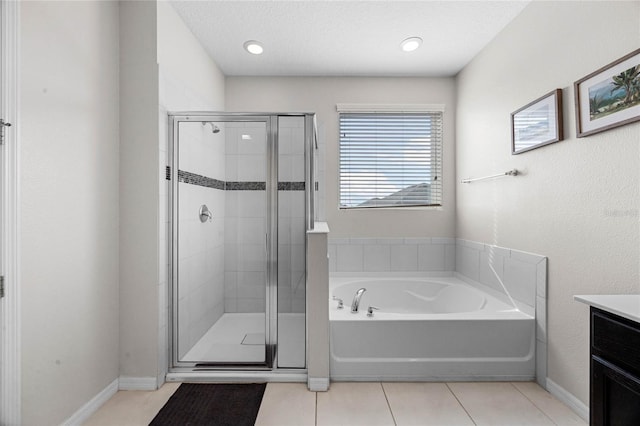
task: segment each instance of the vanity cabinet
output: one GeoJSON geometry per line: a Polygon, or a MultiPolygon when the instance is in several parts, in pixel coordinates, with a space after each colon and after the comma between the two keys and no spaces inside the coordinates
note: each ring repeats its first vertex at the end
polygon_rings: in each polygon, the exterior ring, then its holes
{"type": "Polygon", "coordinates": [[[591,355],[590,368],[591,372],[590,393],[590,426],[625,426],[640,425],[640,324],[636,322],[591,306],[590,310],[591,348],[591,355]]]}

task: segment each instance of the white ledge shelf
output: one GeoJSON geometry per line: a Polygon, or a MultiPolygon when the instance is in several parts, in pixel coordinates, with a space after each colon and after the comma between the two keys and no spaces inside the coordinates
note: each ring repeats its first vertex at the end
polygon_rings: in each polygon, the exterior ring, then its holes
{"type": "Polygon", "coordinates": [[[592,306],[633,321],[640,323],[640,295],[635,294],[631,295],[574,295],[574,300],[592,306]]]}

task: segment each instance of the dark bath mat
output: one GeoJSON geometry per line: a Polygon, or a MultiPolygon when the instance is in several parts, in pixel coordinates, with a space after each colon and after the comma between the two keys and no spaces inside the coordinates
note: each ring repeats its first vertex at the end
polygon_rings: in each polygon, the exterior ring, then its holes
{"type": "Polygon", "coordinates": [[[254,426],[266,386],[266,384],[195,384],[183,383],[171,397],[151,422],[150,426],[176,425],[187,426],[205,425],[218,426],[254,426]]]}

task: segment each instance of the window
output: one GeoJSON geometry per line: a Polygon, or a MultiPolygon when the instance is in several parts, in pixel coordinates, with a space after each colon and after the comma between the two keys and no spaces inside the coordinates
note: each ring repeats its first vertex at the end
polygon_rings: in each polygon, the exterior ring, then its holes
{"type": "Polygon", "coordinates": [[[340,208],[406,207],[413,206],[440,206],[442,202],[442,129],[443,111],[426,112],[341,112],[339,116],[340,136],[340,208]]]}

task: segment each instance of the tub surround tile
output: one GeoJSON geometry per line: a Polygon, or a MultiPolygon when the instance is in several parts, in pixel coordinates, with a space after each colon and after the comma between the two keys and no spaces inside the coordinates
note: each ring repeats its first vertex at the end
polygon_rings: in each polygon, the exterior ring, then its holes
{"type": "Polygon", "coordinates": [[[366,245],[377,244],[377,239],[375,238],[349,238],[350,244],[361,245],[366,245]]]}
{"type": "Polygon", "coordinates": [[[460,239],[457,239],[457,244],[472,249],[480,251],[484,250],[484,248],[485,244],[483,243],[472,241],[460,239]]]}
{"type": "Polygon", "coordinates": [[[382,385],[395,421],[398,426],[408,425],[435,426],[456,426],[475,425],[469,416],[445,383],[394,383],[386,382],[382,385]]]}
{"type": "Polygon", "coordinates": [[[311,426],[315,425],[316,409],[316,394],[313,392],[308,392],[304,383],[269,383],[265,391],[258,414],[255,425],[258,426],[311,426]]]}
{"type": "Polygon", "coordinates": [[[431,245],[432,243],[432,239],[430,238],[404,238],[403,241],[404,244],[412,244],[431,245]]]}
{"type": "Polygon", "coordinates": [[[390,246],[386,245],[367,245],[363,247],[364,261],[363,267],[365,271],[377,272],[382,271],[390,271],[390,246]]]}
{"type": "Polygon", "coordinates": [[[431,243],[434,244],[450,244],[455,245],[455,240],[454,238],[442,237],[434,237],[432,238],[431,239],[431,243]]]}
{"type": "Polygon", "coordinates": [[[529,425],[542,426],[555,424],[544,413],[510,383],[449,383],[448,385],[452,391],[477,425],[502,425],[506,426],[519,425],[529,425]]]}
{"type": "Polygon", "coordinates": [[[535,306],[535,300],[537,275],[536,264],[521,260],[513,258],[505,258],[504,265],[504,283],[513,298],[530,306],[535,306]]]}
{"type": "Polygon", "coordinates": [[[376,239],[376,244],[395,245],[399,245],[404,244],[404,239],[402,238],[378,238],[380,239],[376,239]]]}
{"type": "Polygon", "coordinates": [[[363,249],[362,245],[339,245],[337,248],[337,271],[342,272],[356,272],[363,271],[363,249]]]}
{"type": "Polygon", "coordinates": [[[520,260],[524,262],[532,264],[536,264],[546,258],[543,256],[526,252],[517,250],[511,250],[511,258],[520,260]]]}
{"type": "Polygon", "coordinates": [[[511,255],[511,250],[509,249],[493,245],[488,244],[484,244],[484,251],[489,253],[493,256],[510,257],[511,255]]]}
{"type": "Polygon", "coordinates": [[[554,422],[558,425],[569,426],[586,426],[588,423],[581,418],[569,408],[535,383],[531,382],[516,382],[512,384],[528,399],[548,416],[554,422]]]}
{"type": "Polygon", "coordinates": [[[479,282],[494,289],[504,294],[503,282],[504,284],[504,256],[492,255],[491,252],[484,251],[480,253],[480,259],[479,282]]]}
{"type": "Polygon", "coordinates": [[[337,246],[335,245],[329,245],[328,248],[329,270],[332,273],[337,271],[337,246]]]}
{"type": "Polygon", "coordinates": [[[394,421],[388,406],[381,383],[362,382],[358,383],[333,382],[328,392],[321,392],[317,394],[317,426],[352,425],[394,425],[394,421]]]}
{"type": "Polygon", "coordinates": [[[433,272],[452,272],[455,268],[456,249],[453,238],[437,238],[435,243],[433,238],[334,238],[329,240],[330,257],[335,252],[335,269],[331,261],[330,272],[412,272],[416,273],[433,272]],[[353,260],[352,253],[360,249],[354,248],[344,251],[341,246],[361,247],[363,251],[363,263],[361,269],[358,260],[356,266],[350,264],[353,260]],[[351,256],[346,260],[344,256],[351,256]],[[387,260],[387,250],[389,255],[387,260]]]}
{"type": "Polygon", "coordinates": [[[329,245],[346,245],[350,244],[350,239],[348,238],[330,238],[329,241],[329,245]]]}
{"type": "Polygon", "coordinates": [[[418,254],[417,245],[408,245],[391,245],[391,271],[414,271],[418,270],[418,261],[417,263],[418,254]]]}
{"type": "Polygon", "coordinates": [[[427,244],[420,244],[418,247],[418,269],[421,271],[442,271],[446,270],[446,264],[445,245],[437,244],[439,245],[427,244]]]}
{"type": "Polygon", "coordinates": [[[456,261],[456,248],[455,244],[446,244],[445,247],[445,266],[444,271],[455,271],[456,261]]]}
{"type": "Polygon", "coordinates": [[[547,283],[547,270],[548,260],[549,259],[545,258],[536,265],[536,292],[537,296],[541,297],[546,299],[547,283]]]}
{"type": "Polygon", "coordinates": [[[542,388],[547,389],[547,359],[548,355],[547,350],[547,343],[536,340],[536,381],[542,388]]]}
{"type": "Polygon", "coordinates": [[[547,314],[546,303],[546,299],[538,296],[536,298],[536,305],[535,309],[536,315],[536,339],[541,342],[547,342],[547,327],[546,318],[547,314]]]}
{"type": "Polygon", "coordinates": [[[458,245],[456,249],[456,271],[475,281],[479,281],[480,253],[481,251],[465,245],[458,245]]]}

